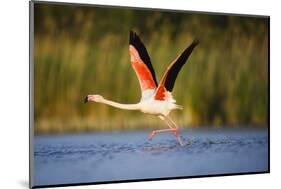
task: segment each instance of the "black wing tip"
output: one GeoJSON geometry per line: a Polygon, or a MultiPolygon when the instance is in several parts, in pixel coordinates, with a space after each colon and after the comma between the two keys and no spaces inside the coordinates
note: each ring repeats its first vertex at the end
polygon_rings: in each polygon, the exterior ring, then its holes
{"type": "Polygon", "coordinates": [[[185,53],[188,57],[192,52],[193,50],[200,42],[198,38],[194,38],[193,42],[187,47],[183,53],[184,55],[185,53]]]}
{"type": "Polygon", "coordinates": [[[132,30],[130,30],[130,35],[135,35],[133,34],[137,33],[132,30]]]}
{"type": "Polygon", "coordinates": [[[188,46],[176,61],[174,65],[178,65],[176,66],[172,66],[173,71],[168,74],[165,84],[165,88],[171,93],[174,87],[175,81],[180,70],[185,63],[195,47],[199,44],[199,40],[198,38],[194,38],[193,42],[188,46]]]}
{"type": "Polygon", "coordinates": [[[130,37],[129,44],[135,46],[137,48],[145,48],[141,46],[144,46],[143,43],[142,43],[140,38],[137,34],[137,33],[132,30],[130,30],[130,37]]]}
{"type": "Polygon", "coordinates": [[[193,46],[197,46],[200,42],[198,38],[195,38],[192,43],[193,46]]]}
{"type": "Polygon", "coordinates": [[[87,103],[88,101],[88,97],[87,95],[84,99],[84,103],[87,103]]]}
{"type": "Polygon", "coordinates": [[[130,44],[134,45],[136,42],[137,37],[138,37],[136,33],[137,32],[135,32],[132,30],[130,30],[130,35],[129,44],[130,44]]]}

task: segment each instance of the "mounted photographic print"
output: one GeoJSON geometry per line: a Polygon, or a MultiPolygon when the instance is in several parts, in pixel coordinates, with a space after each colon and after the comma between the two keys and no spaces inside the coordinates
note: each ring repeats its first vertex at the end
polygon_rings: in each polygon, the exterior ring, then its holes
{"type": "Polygon", "coordinates": [[[30,187],[44,187],[156,180],[259,173],[269,173],[269,16],[264,16],[198,12],[125,7],[30,1],[30,187]]]}

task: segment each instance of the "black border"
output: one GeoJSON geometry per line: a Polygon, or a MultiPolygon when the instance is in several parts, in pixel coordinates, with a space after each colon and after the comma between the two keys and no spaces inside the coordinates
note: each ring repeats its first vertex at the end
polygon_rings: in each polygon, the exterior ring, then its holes
{"type": "Polygon", "coordinates": [[[211,177],[232,176],[260,174],[270,173],[270,16],[266,15],[242,14],[220,12],[222,13],[214,12],[195,11],[187,10],[164,9],[158,8],[130,7],[126,6],[112,5],[105,5],[82,3],[56,2],[44,1],[38,1],[31,0],[29,3],[29,130],[29,188],[41,188],[73,186],[93,185],[102,184],[125,183],[137,182],[148,181],[153,181],[168,180],[179,179],[198,178],[211,177]],[[118,8],[138,10],[157,11],[171,12],[192,13],[200,14],[217,15],[238,16],[258,18],[264,18],[268,19],[268,171],[254,172],[232,173],[205,175],[188,176],[174,177],[152,178],[140,179],[120,180],[114,181],[90,182],[82,183],[57,184],[51,185],[33,185],[33,181],[31,169],[34,162],[31,162],[31,156],[33,156],[33,144],[32,142],[33,136],[31,136],[33,127],[33,118],[32,113],[34,103],[33,92],[33,80],[34,82],[33,73],[33,67],[34,63],[33,59],[34,53],[33,43],[34,33],[34,17],[34,4],[51,4],[55,5],[76,6],[96,7],[105,8],[118,8]]]}

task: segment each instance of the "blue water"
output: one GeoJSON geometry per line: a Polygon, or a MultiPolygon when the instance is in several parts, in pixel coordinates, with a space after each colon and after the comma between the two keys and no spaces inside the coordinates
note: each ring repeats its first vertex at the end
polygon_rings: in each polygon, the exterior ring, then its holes
{"type": "Polygon", "coordinates": [[[209,130],[195,129],[188,129],[180,132],[185,144],[184,146],[180,146],[172,134],[166,133],[159,134],[151,141],[147,141],[147,137],[151,131],[132,132],[94,133],[90,134],[68,135],[44,136],[36,136],[34,140],[34,146],[35,150],[34,155],[34,185],[45,185],[79,183],[92,182],[124,180],[133,179],[158,178],[185,176],[208,175],[230,173],[259,172],[268,170],[268,136],[267,129],[244,130],[214,129],[209,130]]]}

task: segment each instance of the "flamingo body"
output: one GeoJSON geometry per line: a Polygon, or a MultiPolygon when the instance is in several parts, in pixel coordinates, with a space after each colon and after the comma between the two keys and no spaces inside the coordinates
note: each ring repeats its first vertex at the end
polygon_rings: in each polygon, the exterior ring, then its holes
{"type": "Polygon", "coordinates": [[[168,116],[171,111],[178,109],[182,110],[183,107],[174,103],[176,102],[171,93],[173,89],[177,76],[182,67],[183,66],[193,50],[199,42],[196,40],[193,41],[191,45],[184,50],[170,65],[166,71],[164,75],[158,85],[157,81],[156,76],[147,51],[144,45],[141,41],[137,34],[131,31],[130,33],[129,46],[130,59],[132,67],[136,73],[140,86],[142,94],[140,102],[135,104],[123,104],[105,99],[99,95],[89,95],[85,98],[85,102],[92,101],[109,105],[120,109],[135,110],[139,110],[144,113],[156,115],[168,125],[170,129],[164,129],[152,131],[151,135],[147,138],[150,140],[158,133],[167,132],[172,132],[176,137],[179,143],[183,146],[183,143],[179,135],[178,131],[178,127],[176,123],[168,116]]]}
{"type": "Polygon", "coordinates": [[[145,100],[144,100],[139,103],[141,112],[156,115],[161,115],[165,116],[169,115],[170,112],[175,109],[179,109],[175,103],[174,105],[174,100],[172,99],[168,101],[164,101],[156,100],[152,97],[152,98],[145,100]]]}

